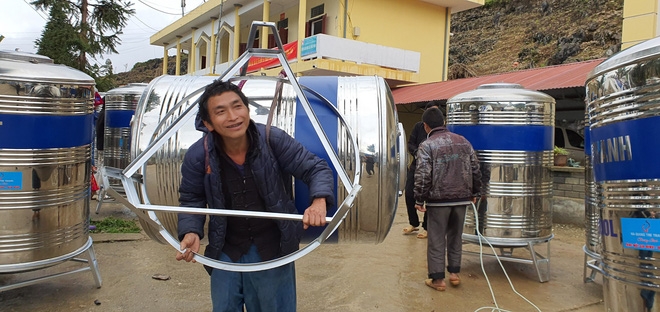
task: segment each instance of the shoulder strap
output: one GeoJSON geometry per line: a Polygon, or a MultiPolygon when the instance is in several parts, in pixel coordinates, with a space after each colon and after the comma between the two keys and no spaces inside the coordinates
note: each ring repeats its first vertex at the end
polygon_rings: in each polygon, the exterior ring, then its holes
{"type": "MultiPolygon", "coordinates": [[[[283,82],[279,80],[276,84],[275,94],[272,101],[267,120],[265,132],[266,134],[266,141],[270,149],[270,130],[274,113],[277,109],[281,101],[283,89],[283,82]]],[[[278,75],[278,78],[287,78],[286,74],[283,69],[278,75]]]]}
{"type": "Polygon", "coordinates": [[[203,141],[205,156],[205,164],[206,174],[209,174],[213,171],[211,171],[209,155],[208,142],[208,136],[211,135],[207,133],[204,138],[204,143],[203,141]]]}

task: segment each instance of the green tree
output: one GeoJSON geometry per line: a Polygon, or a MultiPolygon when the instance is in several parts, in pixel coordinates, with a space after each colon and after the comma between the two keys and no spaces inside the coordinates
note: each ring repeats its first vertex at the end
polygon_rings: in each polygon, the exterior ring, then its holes
{"type": "Polygon", "coordinates": [[[127,24],[128,19],[135,14],[135,10],[130,7],[134,4],[127,0],[35,0],[30,2],[35,8],[46,11],[55,8],[60,8],[67,17],[71,26],[73,27],[79,39],[79,49],[76,56],[77,60],[77,69],[90,73],[87,56],[95,57],[104,53],[117,53],[115,48],[119,44],[121,40],[119,36],[122,30],[127,24]]]}
{"type": "Polygon", "coordinates": [[[90,74],[95,80],[97,89],[102,92],[105,92],[112,89],[116,87],[115,79],[115,75],[113,72],[113,67],[112,63],[110,59],[106,59],[105,64],[100,66],[97,64],[92,65],[90,68],[90,74]]]}
{"type": "Polygon", "coordinates": [[[81,43],[74,27],[69,22],[62,6],[58,4],[51,6],[49,21],[46,24],[40,39],[35,40],[35,43],[38,48],[37,54],[43,55],[51,58],[56,64],[63,64],[72,67],[77,68],[77,61],[79,53],[81,49],[81,43]]]}

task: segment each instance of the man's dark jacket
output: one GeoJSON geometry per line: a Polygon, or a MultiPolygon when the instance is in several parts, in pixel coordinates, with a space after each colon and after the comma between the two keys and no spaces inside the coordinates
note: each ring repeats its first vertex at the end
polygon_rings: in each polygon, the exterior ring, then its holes
{"type": "Polygon", "coordinates": [[[462,136],[448,131],[445,126],[433,128],[429,133],[428,138],[419,145],[417,156],[417,165],[415,173],[415,179],[414,196],[417,203],[421,204],[425,202],[427,206],[436,206],[433,204],[454,203],[468,203],[471,199],[480,195],[482,182],[479,161],[469,141],[462,136]]]}
{"type": "MultiPolygon", "coordinates": [[[[305,182],[309,189],[310,202],[315,198],[326,198],[327,207],[334,206],[333,186],[334,182],[333,173],[325,161],[307,150],[297,141],[278,128],[270,127],[269,136],[270,145],[266,143],[266,125],[250,122],[247,132],[250,139],[250,148],[246,160],[250,165],[259,193],[264,202],[266,211],[281,213],[298,213],[291,192],[291,175],[305,182]]],[[[222,184],[217,152],[213,134],[208,132],[198,115],[196,122],[197,129],[206,133],[203,137],[192,145],[185,155],[181,170],[182,180],[179,189],[181,207],[233,209],[225,206],[225,197],[222,193],[222,184]]],[[[275,220],[281,233],[280,248],[280,256],[286,255],[298,250],[303,231],[301,221],[275,220]]],[[[227,217],[211,215],[209,223],[209,243],[203,255],[218,260],[226,239],[227,217]]],[[[203,229],[206,215],[187,214],[179,213],[178,218],[178,235],[180,241],[189,232],[198,234],[200,239],[204,237],[203,229]]]]}

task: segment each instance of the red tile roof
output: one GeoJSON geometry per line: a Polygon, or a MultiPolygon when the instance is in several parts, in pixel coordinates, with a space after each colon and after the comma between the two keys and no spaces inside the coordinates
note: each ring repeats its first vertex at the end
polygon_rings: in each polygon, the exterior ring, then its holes
{"type": "Polygon", "coordinates": [[[501,82],[510,83],[516,83],[522,85],[525,89],[540,91],[554,89],[580,87],[584,87],[588,73],[605,59],[603,58],[593,60],[532,69],[515,71],[506,73],[438,82],[422,84],[398,88],[392,91],[395,104],[405,104],[419,102],[427,102],[433,100],[446,100],[458,94],[475,89],[481,85],[489,83],[497,83],[501,82]]]}

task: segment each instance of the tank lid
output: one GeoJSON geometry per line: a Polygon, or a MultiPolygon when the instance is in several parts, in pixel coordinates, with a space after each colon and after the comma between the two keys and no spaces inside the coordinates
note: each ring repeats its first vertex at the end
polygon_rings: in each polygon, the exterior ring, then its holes
{"type": "Polygon", "coordinates": [[[630,47],[615,54],[598,65],[589,73],[587,81],[606,72],[634,63],[640,62],[647,59],[660,57],[660,37],[656,37],[642,42],[630,47]]]}
{"type": "Polygon", "coordinates": [[[0,59],[5,59],[9,60],[22,61],[33,63],[53,63],[52,59],[46,56],[41,55],[32,53],[16,51],[6,50],[0,50],[0,59]]]}
{"type": "Polygon", "coordinates": [[[54,64],[51,59],[40,55],[30,53],[11,51],[2,51],[5,53],[0,54],[0,80],[12,80],[22,82],[56,84],[80,84],[89,86],[93,86],[95,82],[93,78],[81,71],[61,64],[54,64]]]}
{"type": "Polygon", "coordinates": [[[550,102],[554,103],[555,102],[554,98],[544,93],[526,89],[521,84],[507,83],[492,83],[479,86],[474,90],[463,92],[448,99],[446,103],[469,102],[541,102],[545,103],[550,102]]]}
{"type": "Polygon", "coordinates": [[[113,95],[134,94],[141,94],[148,85],[147,83],[129,83],[129,84],[112,89],[106,92],[106,96],[109,95],[113,95]]]}
{"type": "Polygon", "coordinates": [[[476,88],[478,89],[524,89],[522,85],[513,83],[490,83],[488,84],[483,84],[476,88]]]}

